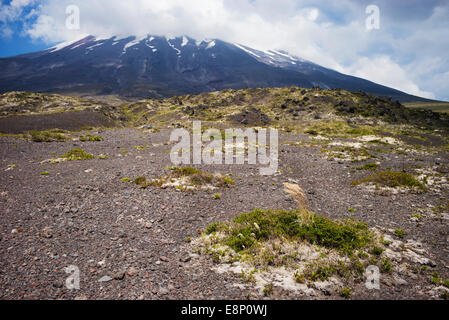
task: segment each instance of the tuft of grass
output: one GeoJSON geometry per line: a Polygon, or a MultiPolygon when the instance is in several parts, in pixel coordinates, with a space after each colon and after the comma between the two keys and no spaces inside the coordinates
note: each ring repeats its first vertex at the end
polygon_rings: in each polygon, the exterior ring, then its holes
{"type": "Polygon", "coordinates": [[[273,283],[268,283],[270,284],[265,285],[263,292],[265,297],[270,296],[273,292],[273,283]]]}
{"type": "Polygon", "coordinates": [[[372,253],[377,256],[380,256],[383,252],[384,251],[383,248],[376,246],[374,246],[372,250],[372,253]]]}
{"type": "Polygon", "coordinates": [[[371,135],[375,132],[368,126],[350,127],[346,122],[336,121],[327,121],[325,122],[319,122],[306,129],[304,132],[308,134],[315,135],[320,135],[328,137],[354,137],[358,136],[371,135]]]}
{"type": "MultiPolygon", "coordinates": [[[[309,206],[308,201],[302,188],[295,184],[285,183],[284,182],[284,187],[285,187],[284,191],[292,196],[295,201],[296,201],[300,209],[300,211],[308,211],[309,206]]],[[[307,219],[302,219],[305,220],[307,219]]]]}
{"type": "Polygon", "coordinates": [[[378,168],[378,164],[374,163],[368,163],[362,166],[356,167],[357,170],[367,170],[374,171],[378,168]]]}
{"type": "Polygon", "coordinates": [[[215,193],[213,197],[214,197],[215,200],[217,200],[221,199],[222,195],[218,193],[215,193]]]}
{"type": "Polygon", "coordinates": [[[120,181],[123,182],[127,183],[131,182],[131,179],[127,177],[123,177],[125,178],[121,178],[120,181]]]}
{"type": "Polygon", "coordinates": [[[73,149],[63,155],[63,158],[65,158],[70,161],[87,160],[94,159],[95,157],[94,155],[87,153],[82,149],[73,149]]]}
{"type": "Polygon", "coordinates": [[[352,184],[353,186],[358,185],[364,183],[373,183],[377,185],[385,186],[390,187],[401,187],[414,188],[425,189],[426,187],[412,175],[408,173],[400,172],[384,171],[359,180],[353,181],[352,184]]]}
{"type": "Polygon", "coordinates": [[[48,171],[45,171],[41,172],[42,177],[43,176],[46,176],[50,174],[48,171]]]}
{"type": "Polygon", "coordinates": [[[394,232],[395,235],[399,238],[403,239],[405,236],[405,231],[402,229],[395,229],[394,232]]]}
{"type": "Polygon", "coordinates": [[[138,185],[142,187],[146,187],[147,184],[146,177],[140,177],[136,178],[133,182],[138,185]]]}
{"type": "Polygon", "coordinates": [[[216,232],[218,230],[219,224],[218,222],[215,222],[213,223],[207,227],[206,226],[205,232],[206,234],[210,234],[216,232]]]}
{"type": "Polygon", "coordinates": [[[58,129],[54,129],[50,130],[42,131],[32,130],[28,132],[28,133],[31,138],[32,141],[37,142],[54,142],[52,141],[64,142],[67,140],[67,136],[65,135],[66,131],[58,129]]]}
{"type": "Polygon", "coordinates": [[[443,287],[444,286],[448,288],[449,288],[449,279],[446,279],[442,280],[443,287]]]}
{"type": "Polygon", "coordinates": [[[230,187],[236,183],[229,176],[225,176],[220,174],[213,174],[199,170],[195,168],[189,167],[184,167],[180,168],[175,166],[176,167],[168,167],[164,170],[171,170],[170,174],[160,179],[154,180],[148,184],[161,186],[165,183],[174,179],[185,178],[182,186],[178,186],[179,190],[184,190],[188,187],[198,187],[210,185],[217,187],[230,187]]]}
{"type": "Polygon", "coordinates": [[[85,135],[81,135],[79,138],[80,141],[85,142],[87,141],[94,142],[104,141],[104,138],[100,136],[90,135],[92,134],[89,134],[85,135]]]}
{"type": "Polygon", "coordinates": [[[313,282],[319,281],[323,281],[328,280],[331,276],[337,272],[337,268],[336,265],[330,264],[309,264],[304,272],[300,275],[297,274],[295,277],[296,281],[300,283],[305,279],[307,279],[313,282]]]}
{"type": "MultiPolygon", "coordinates": [[[[329,248],[333,248],[339,250],[344,253],[350,254],[355,250],[367,246],[372,240],[372,234],[369,233],[367,225],[356,221],[352,219],[340,220],[335,221],[312,213],[307,213],[307,216],[311,215],[311,218],[306,225],[302,220],[303,215],[300,211],[262,210],[255,209],[254,211],[242,214],[233,219],[231,223],[214,224],[213,230],[224,232],[223,243],[227,245],[237,252],[248,250],[262,242],[274,238],[296,240],[303,240],[329,248]]],[[[205,231],[210,231],[210,228],[205,231]]]]}
{"type": "Polygon", "coordinates": [[[347,299],[351,296],[351,292],[352,293],[350,288],[345,287],[345,288],[342,289],[339,293],[340,296],[346,299],[347,299]]]}
{"type": "Polygon", "coordinates": [[[434,271],[431,275],[431,283],[435,285],[439,285],[441,281],[441,279],[439,273],[435,272],[434,271]]]}
{"type": "Polygon", "coordinates": [[[381,269],[380,267],[381,272],[386,273],[390,273],[392,270],[393,266],[389,259],[387,258],[383,258],[381,262],[381,269]]]}

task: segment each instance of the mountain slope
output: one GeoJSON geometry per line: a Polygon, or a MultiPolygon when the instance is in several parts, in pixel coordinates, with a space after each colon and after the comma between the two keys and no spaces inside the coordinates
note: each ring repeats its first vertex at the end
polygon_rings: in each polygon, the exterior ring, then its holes
{"type": "Polygon", "coordinates": [[[188,37],[168,38],[147,35],[139,38],[134,37],[101,39],[89,36],[75,42],[65,43],[41,52],[0,59],[0,92],[23,90],[43,92],[53,92],[77,94],[107,94],[114,93],[129,97],[166,97],[176,95],[215,91],[230,88],[237,89],[249,87],[280,87],[293,85],[308,88],[319,86],[326,89],[340,88],[352,91],[359,90],[381,96],[388,96],[401,101],[422,101],[426,100],[362,79],[342,74],[315,64],[289,55],[285,52],[272,50],[262,52],[237,44],[233,44],[218,40],[209,40],[197,41],[188,37]]]}

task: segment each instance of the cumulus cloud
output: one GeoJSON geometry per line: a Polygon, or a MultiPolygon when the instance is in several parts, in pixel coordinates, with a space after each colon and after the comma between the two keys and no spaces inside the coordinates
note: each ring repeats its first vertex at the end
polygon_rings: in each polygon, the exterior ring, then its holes
{"type": "Polygon", "coordinates": [[[8,4],[0,4],[0,22],[7,22],[19,18],[22,13],[24,8],[30,5],[34,4],[35,0],[13,0],[8,4]]]}
{"type": "Polygon", "coordinates": [[[219,38],[226,41],[241,43],[259,49],[284,49],[296,55],[327,67],[358,76],[416,95],[449,99],[447,85],[437,84],[436,79],[445,81],[449,66],[447,55],[449,48],[448,29],[449,4],[442,0],[429,0],[425,2],[416,0],[403,1],[378,0],[373,2],[379,5],[381,16],[381,29],[369,31],[365,28],[366,8],[373,0],[188,0],[92,0],[88,1],[74,0],[12,0],[10,4],[0,6],[0,21],[6,24],[19,16],[24,20],[23,33],[34,39],[38,39],[51,43],[74,40],[85,34],[91,34],[103,37],[115,35],[142,35],[147,33],[172,36],[187,35],[197,39],[210,38],[219,38]],[[73,4],[80,8],[81,30],[70,30],[66,28],[66,7],[73,4]],[[25,7],[32,7],[34,12],[25,18],[22,13],[25,7]]]}
{"type": "Polygon", "coordinates": [[[422,91],[414,82],[410,80],[407,74],[399,65],[395,63],[387,56],[381,56],[369,59],[365,57],[359,59],[349,67],[345,68],[340,68],[340,72],[348,73],[361,78],[369,79],[372,81],[415,95],[431,99],[436,99],[435,95],[431,92],[422,91]]]}

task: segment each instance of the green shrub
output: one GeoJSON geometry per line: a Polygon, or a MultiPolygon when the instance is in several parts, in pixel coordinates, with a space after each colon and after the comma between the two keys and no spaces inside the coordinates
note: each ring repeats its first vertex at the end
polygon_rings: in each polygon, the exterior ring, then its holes
{"type": "Polygon", "coordinates": [[[206,234],[210,234],[214,232],[218,231],[219,223],[215,222],[213,223],[206,228],[205,231],[206,234]]]}
{"type": "Polygon", "coordinates": [[[346,287],[342,289],[339,294],[340,294],[340,296],[346,299],[350,297],[351,295],[351,290],[350,288],[346,288],[346,287]]]}
{"type": "Polygon", "coordinates": [[[96,157],[94,155],[86,153],[84,150],[80,149],[74,149],[70,151],[63,155],[63,158],[65,158],[70,161],[95,159],[94,158],[96,157]]]}
{"type": "Polygon", "coordinates": [[[146,178],[144,177],[139,177],[137,178],[136,178],[133,182],[138,185],[141,186],[145,186],[146,184],[146,178]]]}
{"type": "Polygon", "coordinates": [[[399,238],[403,239],[405,236],[405,231],[401,229],[395,229],[394,232],[395,235],[399,238]]]}
{"type": "Polygon", "coordinates": [[[381,262],[381,272],[386,273],[390,273],[392,269],[392,264],[388,258],[383,258],[381,262]]]}
{"type": "Polygon", "coordinates": [[[362,166],[356,167],[357,170],[366,170],[375,171],[378,167],[379,166],[375,163],[370,163],[366,164],[362,166]]]}
{"type": "Polygon", "coordinates": [[[57,129],[51,129],[53,130],[42,131],[32,130],[28,132],[31,137],[31,140],[35,142],[54,142],[52,141],[64,142],[68,139],[67,138],[63,133],[66,131],[57,129]]]}
{"type": "Polygon", "coordinates": [[[383,252],[384,251],[381,247],[375,246],[374,246],[372,250],[372,253],[377,256],[380,256],[383,252]]]}
{"type": "Polygon", "coordinates": [[[104,138],[100,136],[96,136],[89,134],[87,135],[82,135],[79,137],[80,141],[84,142],[88,141],[93,142],[104,141],[104,138]]]}
{"type": "Polygon", "coordinates": [[[421,189],[425,189],[425,186],[409,173],[385,171],[386,172],[381,172],[370,176],[366,178],[352,182],[352,185],[356,185],[364,183],[376,183],[374,184],[390,187],[403,187],[412,188],[416,187],[421,189]]]}
{"type": "Polygon", "coordinates": [[[324,217],[313,214],[311,214],[311,223],[307,224],[303,223],[300,218],[301,214],[299,211],[291,211],[255,210],[234,218],[232,222],[228,224],[221,224],[216,227],[222,229],[226,235],[224,242],[233,249],[238,252],[250,248],[260,241],[265,241],[271,238],[285,238],[303,240],[329,248],[333,248],[349,254],[354,250],[368,245],[372,240],[372,235],[369,233],[367,225],[351,219],[334,221],[324,217]]]}

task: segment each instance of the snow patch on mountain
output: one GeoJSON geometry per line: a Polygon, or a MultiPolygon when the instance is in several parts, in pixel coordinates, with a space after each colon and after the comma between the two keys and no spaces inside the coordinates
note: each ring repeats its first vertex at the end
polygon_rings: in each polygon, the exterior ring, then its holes
{"type": "Polygon", "coordinates": [[[181,50],[178,49],[169,41],[173,39],[166,38],[168,44],[172,49],[176,51],[178,56],[182,55],[181,54],[181,50]]]}
{"type": "Polygon", "coordinates": [[[252,51],[245,47],[236,43],[234,43],[235,46],[249,54],[250,54],[260,59],[261,57],[252,51]]]}
{"type": "Polygon", "coordinates": [[[53,53],[59,51],[72,45],[84,39],[90,35],[83,35],[82,37],[78,38],[75,40],[71,41],[63,42],[55,46],[48,49],[46,50],[50,50],[50,53],[53,53]]]}
{"type": "Polygon", "coordinates": [[[182,47],[186,46],[189,42],[188,37],[187,39],[184,35],[182,38],[182,44],[181,45],[182,47]]]}
{"type": "Polygon", "coordinates": [[[135,38],[134,40],[129,42],[125,44],[122,54],[125,54],[127,50],[128,49],[134,46],[139,44],[140,43],[148,37],[147,35],[144,36],[139,38],[135,38]]]}
{"type": "Polygon", "coordinates": [[[214,41],[209,42],[207,46],[206,45],[206,50],[209,49],[213,48],[216,44],[215,40],[212,40],[214,41]]]}

